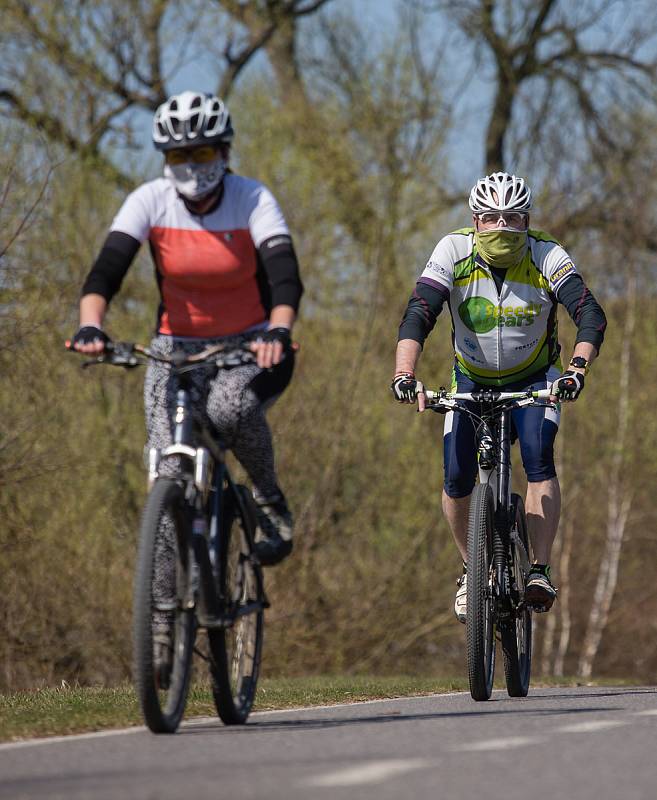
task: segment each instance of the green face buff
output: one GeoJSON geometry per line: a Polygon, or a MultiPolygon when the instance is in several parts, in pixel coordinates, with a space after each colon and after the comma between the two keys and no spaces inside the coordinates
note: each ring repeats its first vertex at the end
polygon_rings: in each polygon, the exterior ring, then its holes
{"type": "Polygon", "coordinates": [[[514,266],[520,262],[526,253],[528,242],[527,231],[519,231],[494,229],[475,233],[475,241],[478,252],[488,265],[495,268],[506,268],[514,266]]]}

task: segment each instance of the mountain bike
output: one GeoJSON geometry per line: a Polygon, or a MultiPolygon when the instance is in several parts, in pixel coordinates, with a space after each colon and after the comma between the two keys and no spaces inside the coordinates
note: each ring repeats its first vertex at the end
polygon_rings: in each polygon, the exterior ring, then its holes
{"type": "Polygon", "coordinates": [[[249,489],[232,481],[225,459],[225,449],[202,416],[196,413],[191,396],[191,371],[201,369],[225,369],[256,361],[253,353],[246,348],[225,350],[223,345],[211,346],[192,356],[178,351],[167,357],[137,343],[109,342],[103,354],[83,364],[84,368],[98,363],[131,369],[151,360],[168,364],[178,383],[175,413],[172,420],[173,444],[163,449],[150,449],[148,459],[149,493],[142,516],[133,594],[133,666],[135,686],[146,725],[155,733],[175,733],[183,715],[189,688],[193,654],[197,631],[206,630],[213,698],[219,716],[225,724],[244,724],[254,702],[262,650],[265,610],[268,606],[261,567],[254,555],[256,508],[249,489]]]}
{"type": "Polygon", "coordinates": [[[468,558],[466,631],[469,686],[472,698],[477,701],[488,700],[491,696],[494,676],[496,641],[499,635],[503,654],[507,692],[512,697],[524,697],[528,694],[531,672],[532,644],[532,609],[525,601],[525,583],[532,562],[523,499],[511,491],[511,412],[515,409],[531,406],[555,407],[549,400],[551,390],[507,392],[484,388],[473,392],[449,393],[442,388],[439,392],[426,390],[427,408],[440,413],[450,412],[467,414],[475,425],[479,474],[479,480],[471,496],[468,526],[468,558]]]}

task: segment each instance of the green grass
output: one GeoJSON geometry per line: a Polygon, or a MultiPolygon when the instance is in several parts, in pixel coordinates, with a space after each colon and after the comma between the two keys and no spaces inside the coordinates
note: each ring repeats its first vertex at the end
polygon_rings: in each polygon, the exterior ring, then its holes
{"type": "MultiPolygon", "coordinates": [[[[67,734],[133,726],[143,724],[134,691],[129,685],[112,688],[64,687],[50,688],[0,695],[0,741],[10,741],[36,737],[67,734]]],[[[467,678],[450,679],[407,677],[356,677],[352,676],[322,677],[283,679],[264,679],[260,681],[254,710],[270,710],[430,694],[467,690],[467,678]]],[[[212,716],[216,714],[209,688],[200,684],[191,689],[187,705],[186,718],[197,716],[212,716]]],[[[546,682],[535,681],[532,685],[577,685],[576,679],[560,679],[546,682]]],[[[622,681],[614,680],[606,683],[620,685],[622,681]]]]}
{"type": "MultiPolygon", "coordinates": [[[[58,735],[132,726],[143,724],[134,690],[128,685],[112,688],[65,687],[50,688],[0,695],[0,742],[41,736],[58,735]]],[[[467,688],[463,680],[448,680],[402,677],[314,677],[287,679],[264,679],[260,681],[254,710],[270,710],[426,694],[456,690],[467,688]]],[[[216,712],[208,686],[199,684],[191,689],[187,704],[186,718],[197,716],[214,716],[216,712]]]]}

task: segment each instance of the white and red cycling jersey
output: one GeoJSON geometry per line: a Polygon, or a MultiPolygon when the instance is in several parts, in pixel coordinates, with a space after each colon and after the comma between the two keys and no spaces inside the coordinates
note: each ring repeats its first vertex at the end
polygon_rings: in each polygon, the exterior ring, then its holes
{"type": "Polygon", "coordinates": [[[256,180],[228,173],[223,180],[223,194],[217,207],[204,216],[191,213],[168,179],[161,178],[145,183],[128,196],[113,221],[110,231],[126,234],[140,243],[148,240],[155,264],[162,299],[158,317],[159,333],[204,338],[236,334],[262,325],[268,319],[271,301],[270,288],[258,256],[258,250],[264,242],[274,249],[280,236],[282,242],[290,242],[288,227],[281,210],[271,192],[256,180]]]}

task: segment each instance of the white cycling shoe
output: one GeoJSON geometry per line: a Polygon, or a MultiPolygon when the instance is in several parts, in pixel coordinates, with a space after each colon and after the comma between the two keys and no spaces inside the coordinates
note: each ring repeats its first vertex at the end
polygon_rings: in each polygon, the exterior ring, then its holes
{"type": "Polygon", "coordinates": [[[467,609],[467,573],[464,572],[461,577],[457,581],[457,590],[455,598],[454,609],[455,615],[459,621],[464,624],[466,623],[467,609]]]}

